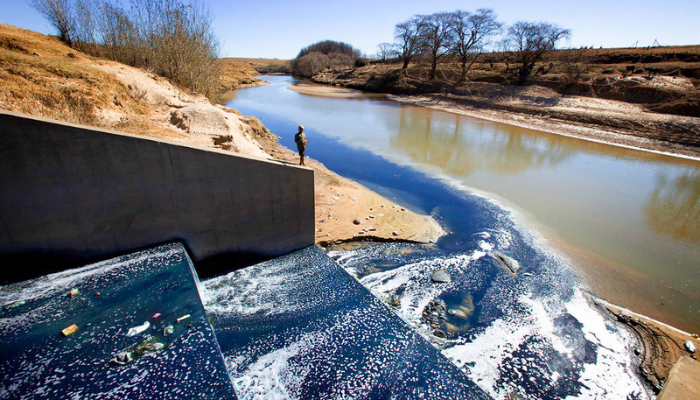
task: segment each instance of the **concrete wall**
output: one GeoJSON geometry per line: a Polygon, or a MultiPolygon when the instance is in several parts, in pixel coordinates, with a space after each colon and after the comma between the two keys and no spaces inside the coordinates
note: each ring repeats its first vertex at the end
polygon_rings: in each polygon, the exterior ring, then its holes
{"type": "Polygon", "coordinates": [[[272,257],[314,244],[314,191],[312,170],[269,160],[248,158],[214,150],[191,147],[141,137],[57,122],[2,111],[0,117],[0,279],[6,282],[78,265],[161,243],[178,240],[185,243],[195,263],[225,255],[272,257]]]}

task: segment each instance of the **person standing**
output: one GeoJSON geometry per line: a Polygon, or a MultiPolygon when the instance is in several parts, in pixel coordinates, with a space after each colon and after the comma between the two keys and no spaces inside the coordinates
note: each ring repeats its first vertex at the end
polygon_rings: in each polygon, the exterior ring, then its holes
{"type": "Polygon", "coordinates": [[[299,165],[305,166],[304,159],[305,150],[307,145],[307,141],[306,136],[303,132],[304,128],[301,124],[298,127],[298,132],[294,137],[300,157],[300,161],[299,165]]]}

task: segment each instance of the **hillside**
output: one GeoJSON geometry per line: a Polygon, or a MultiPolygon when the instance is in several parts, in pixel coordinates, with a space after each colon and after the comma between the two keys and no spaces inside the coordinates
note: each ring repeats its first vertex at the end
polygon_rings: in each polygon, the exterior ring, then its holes
{"type": "MultiPolygon", "coordinates": [[[[188,145],[215,148],[265,159],[276,159],[282,164],[298,162],[297,154],[279,145],[277,136],[268,130],[254,117],[242,116],[236,110],[214,104],[203,96],[189,93],[173,85],[165,79],[143,70],[107,60],[91,57],[70,48],[53,37],[7,25],[0,25],[0,108],[7,110],[168,140],[188,145]]],[[[323,228],[316,231],[317,242],[323,244],[352,241],[361,231],[352,221],[383,205],[399,207],[391,201],[350,180],[340,177],[315,160],[308,160],[307,165],[314,169],[317,226],[323,220],[323,228]]],[[[439,225],[430,217],[403,210],[385,217],[385,225],[379,226],[373,235],[363,235],[363,239],[435,241],[443,232],[439,225]]],[[[249,62],[223,60],[224,72],[233,75],[225,78],[239,87],[254,73],[249,62]]]]}
{"type": "Polygon", "coordinates": [[[472,66],[466,82],[459,82],[460,65],[451,61],[439,65],[437,79],[429,80],[429,66],[424,59],[402,71],[400,64],[389,61],[385,63],[377,62],[355,69],[328,69],[314,76],[313,80],[319,83],[398,95],[398,100],[497,121],[632,146],[696,156],[700,155],[700,46],[685,46],[642,49],[598,49],[564,50],[553,52],[546,62],[538,63],[526,86],[517,86],[517,67],[511,55],[501,53],[487,54],[472,66]],[[610,133],[610,139],[601,137],[601,133],[610,133]]]}

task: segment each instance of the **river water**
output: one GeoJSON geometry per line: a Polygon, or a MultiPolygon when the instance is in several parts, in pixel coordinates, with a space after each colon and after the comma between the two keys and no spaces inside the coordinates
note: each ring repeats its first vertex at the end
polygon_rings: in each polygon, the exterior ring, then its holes
{"type": "Polygon", "coordinates": [[[391,163],[420,171],[429,179],[440,181],[460,191],[483,196],[513,212],[511,216],[542,238],[566,260],[581,281],[594,293],[604,299],[688,331],[700,331],[700,162],[585,141],[388,101],[381,96],[369,96],[356,99],[336,99],[308,96],[285,89],[297,81],[289,77],[265,77],[271,85],[238,91],[228,105],[247,115],[255,115],[271,130],[282,137],[281,143],[294,149],[293,136],[299,123],[305,125],[309,144],[308,155],[319,160],[333,170],[414,207],[427,195],[407,187],[400,193],[390,187],[397,178],[376,171],[373,155],[391,163]]]}
{"type": "Polygon", "coordinates": [[[432,215],[450,232],[432,249],[410,244],[377,244],[328,254],[448,357],[473,381],[494,398],[556,399],[575,398],[649,398],[636,373],[635,342],[629,333],[591,307],[587,292],[686,329],[700,327],[697,308],[700,286],[698,265],[700,166],[698,162],[603,145],[392,102],[377,94],[351,99],[335,99],[307,96],[286,89],[296,81],[288,77],[266,77],[270,85],[238,91],[227,105],[258,118],[290,148],[294,148],[293,136],[299,123],[305,125],[309,143],[307,154],[335,171],[417,211],[432,215]],[[440,327],[448,333],[444,339],[424,317],[433,301],[443,301],[450,314],[440,327]],[[495,251],[514,258],[522,265],[517,274],[511,274],[492,257],[495,251]],[[438,284],[431,281],[432,272],[442,268],[451,275],[451,282],[438,284]]]}

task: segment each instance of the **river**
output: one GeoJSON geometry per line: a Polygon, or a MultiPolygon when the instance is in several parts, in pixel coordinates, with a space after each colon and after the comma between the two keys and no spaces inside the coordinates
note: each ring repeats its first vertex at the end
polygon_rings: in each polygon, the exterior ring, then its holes
{"type": "MultiPolygon", "coordinates": [[[[281,143],[295,149],[292,138],[298,124],[305,125],[310,144],[308,154],[333,170],[386,194],[386,177],[372,173],[372,163],[345,159],[343,149],[361,150],[402,166],[407,166],[462,190],[484,196],[513,211],[515,218],[548,241],[549,245],[565,257],[577,275],[593,293],[611,302],[691,332],[700,331],[700,162],[591,142],[388,101],[381,96],[346,99],[312,97],[287,90],[296,81],[289,77],[265,77],[271,85],[238,91],[228,105],[247,115],[255,115],[271,130],[282,137],[281,143]]],[[[420,195],[410,191],[399,196],[407,204],[420,195]]],[[[359,152],[351,157],[363,157],[359,152]]]]}
{"type": "Polygon", "coordinates": [[[427,338],[480,387],[495,398],[516,397],[540,399],[589,398],[648,398],[648,391],[638,379],[632,336],[589,306],[586,292],[689,331],[700,328],[698,250],[700,238],[700,162],[599,144],[393,102],[378,94],[349,99],[312,97],[286,89],[297,81],[288,76],[265,77],[270,85],[238,91],[227,105],[258,118],[290,148],[294,148],[293,136],[299,123],[305,125],[309,143],[307,155],[324,163],[329,168],[419,212],[430,214],[450,232],[433,249],[407,244],[382,244],[328,253],[370,291],[393,307],[397,314],[427,338]],[[439,338],[423,317],[435,301],[443,301],[450,312],[446,322],[447,339],[439,338]],[[491,257],[496,251],[516,259],[522,266],[517,274],[510,274],[491,257]],[[453,278],[449,284],[434,284],[429,278],[436,269],[445,269],[453,278]]]}

